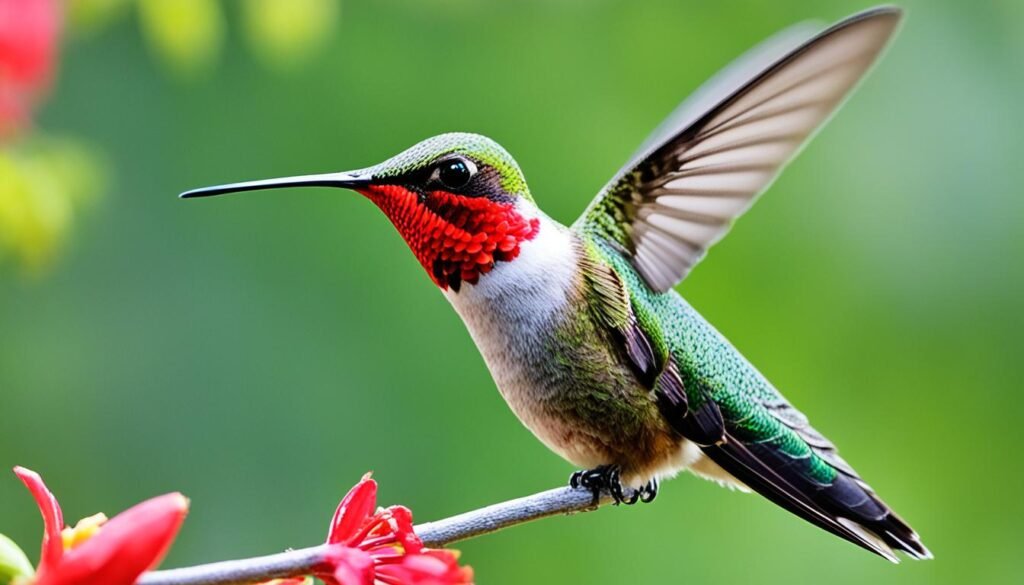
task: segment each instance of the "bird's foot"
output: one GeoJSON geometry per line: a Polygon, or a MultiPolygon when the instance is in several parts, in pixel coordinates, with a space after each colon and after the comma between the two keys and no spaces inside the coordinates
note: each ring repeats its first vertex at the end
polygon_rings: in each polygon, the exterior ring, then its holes
{"type": "Polygon", "coordinates": [[[571,475],[569,484],[573,488],[582,488],[590,490],[593,495],[595,506],[598,502],[602,491],[607,490],[611,496],[615,505],[623,504],[632,505],[641,502],[647,503],[653,501],[657,495],[658,487],[657,481],[653,479],[645,484],[639,489],[633,489],[623,485],[621,481],[621,468],[616,465],[603,465],[592,469],[576,471],[571,475]]]}
{"type": "Polygon", "coordinates": [[[659,484],[657,478],[653,478],[638,489],[639,497],[639,501],[646,503],[650,503],[657,497],[659,489],[659,484]]]}

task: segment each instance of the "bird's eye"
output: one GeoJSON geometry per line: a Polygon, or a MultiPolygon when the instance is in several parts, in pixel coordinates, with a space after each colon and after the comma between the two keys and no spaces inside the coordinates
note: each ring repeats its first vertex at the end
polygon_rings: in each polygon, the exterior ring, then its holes
{"type": "Polygon", "coordinates": [[[462,159],[453,159],[442,162],[437,166],[432,174],[431,179],[438,182],[447,189],[458,189],[466,186],[477,170],[474,164],[470,161],[462,159]]]}

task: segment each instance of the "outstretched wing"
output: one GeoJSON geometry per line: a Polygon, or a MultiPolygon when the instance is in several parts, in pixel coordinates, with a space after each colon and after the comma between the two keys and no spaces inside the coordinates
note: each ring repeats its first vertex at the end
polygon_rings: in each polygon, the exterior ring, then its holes
{"type": "Polygon", "coordinates": [[[784,165],[831,115],[875,61],[901,20],[900,9],[885,7],[858,13],[784,53],[779,48],[802,36],[798,31],[786,34],[742,58],[675,111],[665,125],[656,130],[643,153],[633,158],[605,187],[573,228],[595,232],[619,244],[653,291],[663,292],[678,283],[781,171],[784,165]],[[751,74],[753,68],[780,54],[774,61],[751,74]]]}

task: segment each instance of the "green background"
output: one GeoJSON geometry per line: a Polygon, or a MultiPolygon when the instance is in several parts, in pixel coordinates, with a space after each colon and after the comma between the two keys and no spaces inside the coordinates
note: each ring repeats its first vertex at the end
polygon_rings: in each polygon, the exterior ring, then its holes
{"type": "MultiPolygon", "coordinates": [[[[555,218],[568,224],[642,139],[681,98],[739,53],[788,24],[812,17],[835,20],[866,6],[863,2],[359,2],[345,0],[337,32],[325,49],[303,68],[280,74],[258,65],[237,35],[229,38],[222,63],[208,79],[184,83],[163,71],[129,22],[65,46],[58,89],[41,114],[40,126],[83,137],[108,156],[114,185],[83,217],[61,259],[43,278],[25,278],[10,264],[0,271],[0,468],[23,464],[44,473],[71,521],[101,509],[109,514],[157,493],[180,489],[193,500],[192,512],[165,567],[262,554],[320,542],[338,497],[370,468],[381,483],[380,503],[409,505],[419,520],[430,520],[562,484],[573,469],[530,436],[503,403],[464,327],[380,212],[353,193],[325,190],[283,191],[185,203],[175,193],[210,183],[366,167],[436,132],[463,130],[489,134],[518,157],[539,203],[555,218]]],[[[1024,229],[1021,97],[1024,93],[1024,5],[1016,1],[976,2],[908,1],[909,17],[892,49],[856,95],[679,290],[837,444],[868,481],[921,533],[937,560],[893,566],[783,512],[758,496],[736,494],[686,474],[665,484],[656,504],[542,521],[458,545],[481,583],[1008,583],[1020,578],[1023,427],[1020,382],[1024,229]]],[[[34,554],[42,528],[35,507],[13,476],[0,477],[0,528],[34,554]]]]}

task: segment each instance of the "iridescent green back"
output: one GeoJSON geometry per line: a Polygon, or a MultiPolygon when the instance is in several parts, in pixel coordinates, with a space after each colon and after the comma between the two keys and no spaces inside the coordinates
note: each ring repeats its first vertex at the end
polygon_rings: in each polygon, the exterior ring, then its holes
{"type": "Polygon", "coordinates": [[[633,309],[642,327],[654,345],[666,349],[678,365],[692,407],[700,404],[702,400],[711,399],[717,403],[731,433],[739,440],[770,444],[789,457],[800,459],[810,458],[812,473],[817,481],[828,484],[835,476],[836,470],[826,461],[795,431],[780,420],[771,410],[793,409],[786,400],[756,368],[726,339],[674,290],[662,293],[652,291],[628,261],[601,237],[584,235],[591,240],[606,262],[613,266],[629,290],[633,309]]]}

